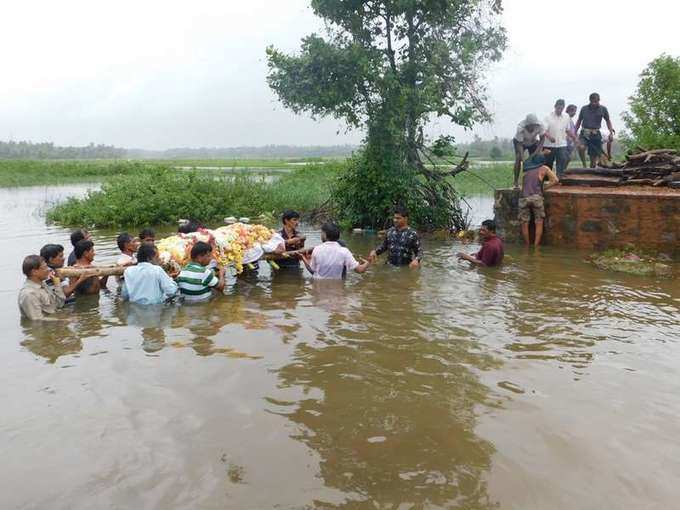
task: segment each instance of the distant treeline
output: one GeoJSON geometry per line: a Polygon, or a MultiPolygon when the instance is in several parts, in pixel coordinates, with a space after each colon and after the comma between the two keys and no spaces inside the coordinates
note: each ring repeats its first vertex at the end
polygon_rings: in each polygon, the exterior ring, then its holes
{"type": "Polygon", "coordinates": [[[268,145],[257,147],[211,148],[177,148],[159,151],[136,149],[127,149],[127,157],[133,159],[236,159],[259,158],[265,159],[294,158],[348,157],[358,148],[353,145],[317,146],[268,145]]]}
{"type": "Polygon", "coordinates": [[[36,143],[25,141],[17,142],[13,141],[5,142],[0,141],[0,159],[236,159],[259,158],[273,159],[282,158],[315,158],[348,157],[358,147],[351,145],[321,146],[303,146],[271,145],[259,147],[215,148],[177,148],[164,150],[125,149],[112,146],[91,144],[83,147],[65,147],[55,146],[52,142],[36,143]]]}
{"type": "Polygon", "coordinates": [[[55,146],[52,142],[37,143],[22,141],[17,142],[13,141],[6,142],[0,141],[0,159],[117,159],[126,157],[126,150],[106,145],[99,145],[91,144],[81,147],[65,147],[55,146]]]}

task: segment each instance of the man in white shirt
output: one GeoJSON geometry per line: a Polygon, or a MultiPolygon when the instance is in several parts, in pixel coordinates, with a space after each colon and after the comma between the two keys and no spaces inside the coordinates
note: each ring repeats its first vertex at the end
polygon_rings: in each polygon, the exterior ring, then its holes
{"type": "Polygon", "coordinates": [[[327,223],[322,226],[322,244],[315,247],[310,256],[307,254],[301,256],[307,268],[313,275],[315,279],[342,279],[344,271],[354,271],[357,273],[364,273],[370,264],[367,260],[361,258],[361,264],[357,261],[349,250],[338,243],[340,236],[340,230],[338,226],[332,223],[327,223]]]}
{"type": "Polygon", "coordinates": [[[163,269],[160,265],[157,248],[152,243],[145,243],[138,249],[138,264],[127,268],[124,273],[125,277],[123,281],[122,298],[131,302],[144,305],[161,304],[176,296],[178,292],[178,285],[163,269]]]}
{"type": "Polygon", "coordinates": [[[558,99],[555,104],[554,111],[549,114],[545,119],[546,131],[545,135],[546,139],[544,147],[550,151],[546,156],[545,165],[553,169],[555,161],[557,165],[557,176],[561,178],[569,163],[568,139],[576,143],[575,137],[570,130],[570,116],[564,113],[565,103],[564,99],[558,99]]]}
{"type": "Polygon", "coordinates": [[[542,151],[545,135],[545,126],[542,125],[535,114],[528,114],[524,120],[519,123],[513,141],[515,153],[514,178],[514,185],[517,189],[519,185],[519,175],[525,151],[531,156],[542,151]]]}

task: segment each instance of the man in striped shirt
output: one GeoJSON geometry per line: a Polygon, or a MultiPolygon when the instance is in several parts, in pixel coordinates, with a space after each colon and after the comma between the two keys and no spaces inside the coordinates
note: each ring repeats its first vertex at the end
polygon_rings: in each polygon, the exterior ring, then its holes
{"type": "Polygon", "coordinates": [[[212,250],[211,246],[207,243],[198,241],[193,247],[191,251],[191,262],[184,267],[177,278],[177,283],[181,294],[186,302],[192,303],[205,301],[210,299],[213,294],[213,289],[222,292],[225,286],[225,275],[224,268],[220,266],[217,267],[218,276],[216,276],[211,268],[207,267],[210,263],[212,250]]]}

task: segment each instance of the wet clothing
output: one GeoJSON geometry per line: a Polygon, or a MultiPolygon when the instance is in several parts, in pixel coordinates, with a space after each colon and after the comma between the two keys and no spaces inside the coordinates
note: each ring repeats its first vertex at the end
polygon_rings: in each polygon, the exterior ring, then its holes
{"type": "Polygon", "coordinates": [[[54,313],[59,309],[63,307],[65,302],[65,297],[61,286],[54,286],[48,287],[44,282],[40,284],[27,279],[18,296],[18,303],[22,317],[34,320],[39,320],[43,319],[45,315],[54,313]]]}
{"type": "Polygon", "coordinates": [[[182,296],[186,302],[200,302],[208,300],[212,297],[212,289],[219,284],[219,280],[215,275],[214,271],[208,267],[203,266],[195,262],[191,262],[182,269],[177,279],[177,283],[182,296]]]}
{"type": "MultiPolygon", "coordinates": [[[[276,260],[277,265],[281,268],[300,269],[300,259],[293,257],[288,258],[282,258],[276,260]]],[[[289,236],[284,227],[279,233],[285,241],[299,236],[297,229],[289,236]]],[[[298,248],[293,249],[298,249],[303,247],[302,245],[298,248]]],[[[285,250],[288,251],[288,248],[285,250]]]]}
{"type": "Polygon", "coordinates": [[[414,259],[421,260],[421,253],[420,240],[416,231],[410,227],[399,231],[396,227],[392,227],[387,232],[384,241],[376,250],[377,256],[388,251],[388,263],[396,266],[409,265],[414,259]]]}
{"type": "Polygon", "coordinates": [[[178,291],[178,285],[171,279],[161,267],[147,262],[142,262],[137,265],[127,268],[124,273],[124,280],[122,290],[122,298],[131,302],[143,305],[160,304],[175,296],[178,291]]]}
{"type": "Polygon", "coordinates": [[[483,263],[484,266],[491,267],[499,266],[504,257],[503,241],[498,237],[493,235],[493,237],[484,241],[481,249],[475,254],[475,258],[483,263]]]}
{"type": "Polygon", "coordinates": [[[521,197],[524,198],[529,197],[533,195],[542,195],[543,191],[542,184],[542,180],[540,176],[541,167],[539,167],[525,172],[522,187],[521,197]]]}
{"type": "Polygon", "coordinates": [[[567,132],[569,129],[569,124],[571,121],[570,117],[564,113],[558,116],[555,112],[553,112],[547,116],[545,120],[546,128],[546,133],[553,137],[555,139],[555,143],[546,138],[544,145],[545,148],[567,147],[567,132]]]}
{"type": "Polygon", "coordinates": [[[316,246],[312,252],[310,266],[314,274],[314,279],[341,279],[346,273],[346,271],[353,271],[359,264],[351,253],[347,248],[340,245],[339,242],[327,241],[320,245],[316,246]]]}
{"type": "Polygon", "coordinates": [[[76,264],[76,260],[75,251],[72,251],[69,255],[67,261],[67,266],[73,266],[76,264]]]}
{"type": "Polygon", "coordinates": [[[556,162],[556,167],[558,178],[562,177],[569,163],[570,157],[570,149],[566,146],[561,147],[554,147],[549,149],[550,152],[545,156],[545,165],[553,169],[556,162]]]}
{"type": "Polygon", "coordinates": [[[602,127],[602,120],[609,121],[610,119],[609,113],[607,108],[601,105],[593,109],[590,104],[589,104],[581,108],[578,119],[581,123],[581,127],[585,129],[598,130],[602,127]]]}
{"type": "Polygon", "coordinates": [[[518,218],[521,223],[529,223],[533,212],[534,221],[545,219],[546,215],[545,212],[544,199],[542,195],[533,195],[528,197],[523,197],[519,199],[519,211],[518,218]]]}

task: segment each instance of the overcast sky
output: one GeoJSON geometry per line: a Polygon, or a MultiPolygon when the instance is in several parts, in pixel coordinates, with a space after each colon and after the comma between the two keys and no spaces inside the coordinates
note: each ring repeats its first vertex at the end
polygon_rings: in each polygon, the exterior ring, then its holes
{"type": "MultiPolygon", "coordinates": [[[[158,149],[185,146],[230,146],[274,144],[325,145],[360,142],[362,135],[332,121],[316,122],[283,109],[266,85],[265,47],[270,44],[293,52],[302,36],[322,28],[308,7],[309,0],[128,1],[96,2],[80,0],[3,2],[2,6],[0,97],[0,139],[52,141],[60,145],[82,145],[92,142],[127,147],[158,149]]],[[[509,34],[509,47],[503,61],[488,72],[489,105],[495,116],[494,125],[478,126],[474,131],[484,138],[513,135],[514,125],[530,111],[544,117],[558,96],[582,106],[591,91],[601,92],[602,102],[610,108],[616,128],[621,127],[620,116],[644,66],[662,52],[680,55],[680,2],[667,0],[624,2],[617,0],[572,0],[565,2],[529,2],[525,0],[505,0],[504,22],[509,34]]],[[[438,122],[430,131],[452,133],[463,141],[472,135],[438,122]]]]}

